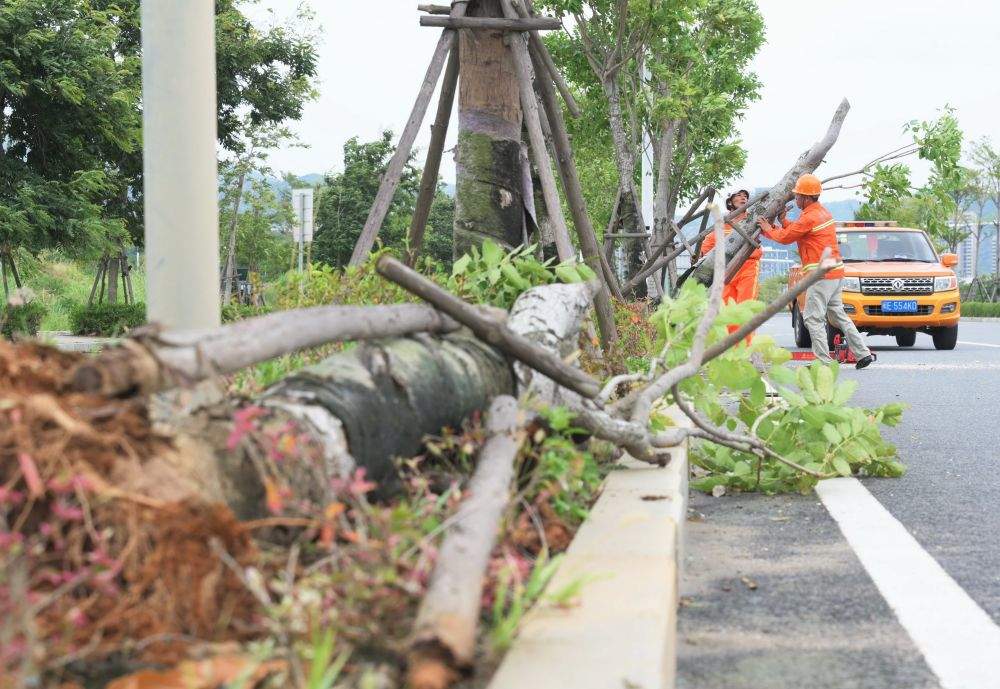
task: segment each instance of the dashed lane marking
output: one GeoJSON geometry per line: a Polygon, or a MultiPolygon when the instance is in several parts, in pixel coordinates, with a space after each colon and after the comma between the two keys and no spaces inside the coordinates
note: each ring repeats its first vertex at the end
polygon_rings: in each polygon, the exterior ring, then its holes
{"type": "Polygon", "coordinates": [[[881,593],[939,680],[943,689],[998,689],[1000,683],[995,660],[1000,657],[1000,628],[992,620],[920,545],[901,523],[855,478],[839,478],[819,482],[817,493],[881,593]]]}

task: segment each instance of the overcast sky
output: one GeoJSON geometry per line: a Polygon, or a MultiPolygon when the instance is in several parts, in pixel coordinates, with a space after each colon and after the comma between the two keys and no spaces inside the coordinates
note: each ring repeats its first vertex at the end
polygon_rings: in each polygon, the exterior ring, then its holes
{"type": "MultiPolygon", "coordinates": [[[[1000,144],[1000,4],[994,0],[841,0],[801,4],[783,0],[757,0],[767,24],[767,41],[753,65],[764,85],[761,99],[750,108],[740,130],[749,158],[744,174],[733,185],[752,187],[773,185],[800,153],[822,135],[839,100],[846,96],[853,105],[840,138],[821,170],[825,176],[858,168],[873,157],[907,143],[902,127],[908,120],[932,118],[944,103],[955,107],[968,142],[987,135],[1000,144]]],[[[439,31],[418,27],[417,0],[378,0],[374,2],[312,1],[322,28],[319,69],[321,97],[307,106],[303,120],[295,128],[309,148],[278,151],[271,157],[274,168],[301,174],[341,169],[343,143],[353,135],[372,140],[385,128],[399,133],[407,118],[439,31]],[[378,27],[372,26],[373,6],[378,5],[378,27]]],[[[261,0],[261,7],[289,17],[299,0],[261,0]]],[[[454,164],[447,154],[441,172],[447,181],[454,181],[454,164]]],[[[426,148],[433,104],[417,147],[426,148]]],[[[834,191],[829,198],[849,198],[854,192],[834,191]]],[[[455,145],[453,130],[447,146],[455,145]]]]}

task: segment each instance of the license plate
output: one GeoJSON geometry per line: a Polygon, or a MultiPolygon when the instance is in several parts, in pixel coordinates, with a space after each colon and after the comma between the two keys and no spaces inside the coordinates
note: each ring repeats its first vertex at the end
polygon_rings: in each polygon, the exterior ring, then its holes
{"type": "Polygon", "coordinates": [[[883,313],[916,313],[918,309],[916,300],[884,300],[881,305],[883,313]]]}

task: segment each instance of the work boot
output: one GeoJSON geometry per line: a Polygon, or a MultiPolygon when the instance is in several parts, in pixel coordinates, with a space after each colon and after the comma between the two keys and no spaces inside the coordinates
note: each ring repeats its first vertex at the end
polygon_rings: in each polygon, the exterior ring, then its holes
{"type": "Polygon", "coordinates": [[[874,353],[870,353],[870,354],[860,359],[856,363],[856,369],[863,369],[867,367],[874,362],[877,358],[874,353]]]}

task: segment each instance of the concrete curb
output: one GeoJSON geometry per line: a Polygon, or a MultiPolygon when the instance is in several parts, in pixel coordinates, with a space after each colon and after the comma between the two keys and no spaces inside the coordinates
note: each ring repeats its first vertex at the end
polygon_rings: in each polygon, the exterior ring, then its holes
{"type": "MultiPolygon", "coordinates": [[[[677,641],[677,614],[683,531],[686,521],[688,485],[688,443],[671,451],[670,465],[660,469],[627,457],[605,482],[603,492],[566,553],[565,559],[539,602],[526,617],[518,637],[489,684],[489,689],[672,689],[675,685],[677,641]],[[584,579],[577,604],[563,609],[545,601],[547,597],[584,579]]],[[[674,408],[667,411],[678,424],[689,425],[674,408]]]]}
{"type": "Polygon", "coordinates": [[[1000,322],[1000,317],[969,317],[963,316],[960,318],[960,322],[1000,322]]]}
{"type": "Polygon", "coordinates": [[[60,332],[41,332],[38,339],[42,342],[53,346],[63,351],[88,353],[98,351],[111,344],[119,343],[120,338],[92,337],[75,336],[60,332]]]}

